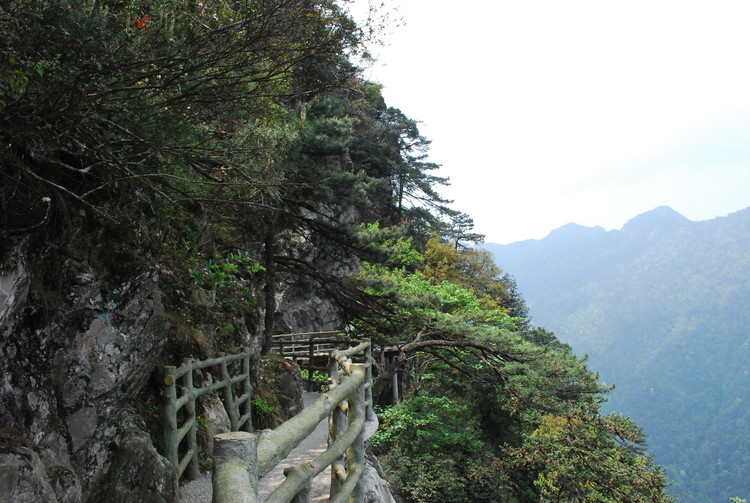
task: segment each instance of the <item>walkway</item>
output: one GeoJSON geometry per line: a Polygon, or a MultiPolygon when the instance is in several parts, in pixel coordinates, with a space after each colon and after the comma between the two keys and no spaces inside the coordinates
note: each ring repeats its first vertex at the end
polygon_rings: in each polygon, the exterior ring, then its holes
{"type": "MultiPolygon", "coordinates": [[[[312,434],[308,437],[268,474],[259,483],[259,501],[262,502],[284,479],[283,468],[312,460],[326,450],[328,438],[328,421],[324,419],[312,434]]],[[[180,500],[184,503],[210,503],[212,498],[211,472],[202,475],[199,479],[185,483],[180,488],[180,500]]],[[[330,466],[314,479],[310,502],[323,502],[329,500],[330,484],[330,466]]],[[[311,403],[321,395],[307,392],[303,396],[305,407],[311,403]]]]}

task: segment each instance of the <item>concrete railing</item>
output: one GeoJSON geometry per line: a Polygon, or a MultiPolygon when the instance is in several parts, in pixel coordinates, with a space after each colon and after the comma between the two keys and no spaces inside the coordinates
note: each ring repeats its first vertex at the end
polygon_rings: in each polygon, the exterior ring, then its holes
{"type": "Polygon", "coordinates": [[[312,480],[328,466],[332,467],[331,494],[330,502],[363,502],[363,489],[360,480],[364,470],[364,440],[377,429],[377,420],[372,409],[372,359],[370,341],[344,351],[335,350],[331,352],[329,370],[331,381],[328,391],[297,415],[273,430],[264,430],[258,433],[237,432],[217,435],[214,439],[213,484],[213,503],[244,503],[257,502],[258,480],[269,472],[311,433],[324,418],[329,417],[329,438],[328,449],[314,460],[285,470],[286,480],[264,500],[269,503],[300,503],[308,501],[312,480]],[[360,362],[354,362],[354,356],[359,356],[360,362]]]}
{"type": "Polygon", "coordinates": [[[200,474],[198,462],[196,399],[201,395],[212,392],[222,392],[225,409],[230,419],[232,431],[243,430],[252,431],[251,408],[251,397],[252,391],[250,371],[250,361],[251,351],[244,347],[242,354],[224,355],[210,360],[196,361],[187,357],[179,367],[169,366],[164,367],[164,390],[165,402],[163,428],[164,452],[166,458],[178,469],[178,478],[185,474],[188,479],[196,479],[200,474]],[[211,367],[217,368],[221,379],[203,387],[194,387],[193,373],[197,370],[206,369],[211,367]],[[180,445],[186,440],[185,454],[180,458],[180,445]],[[239,388],[240,396],[235,395],[235,388],[239,388]],[[232,366],[238,367],[232,376],[232,366]]]}

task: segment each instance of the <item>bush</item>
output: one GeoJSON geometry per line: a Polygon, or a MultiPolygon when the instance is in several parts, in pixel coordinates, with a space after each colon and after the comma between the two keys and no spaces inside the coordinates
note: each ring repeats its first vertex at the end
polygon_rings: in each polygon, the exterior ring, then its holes
{"type": "Polygon", "coordinates": [[[488,446],[481,437],[481,429],[469,406],[459,401],[445,397],[418,396],[380,412],[381,425],[370,441],[381,458],[381,463],[396,489],[406,501],[422,503],[460,503],[507,500],[506,487],[498,474],[484,469],[492,465],[492,456],[488,446]]]}

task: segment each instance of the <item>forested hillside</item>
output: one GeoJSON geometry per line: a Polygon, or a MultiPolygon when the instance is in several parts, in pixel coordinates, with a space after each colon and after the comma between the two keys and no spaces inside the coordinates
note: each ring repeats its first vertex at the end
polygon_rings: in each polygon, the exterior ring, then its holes
{"type": "MultiPolygon", "coordinates": [[[[441,198],[437,165],[427,160],[429,141],[420,134],[417,122],[384,102],[379,85],[361,77],[369,43],[375,43],[376,23],[358,27],[341,1],[122,0],[35,0],[0,2],[0,256],[0,467],[0,500],[68,502],[177,501],[176,469],[160,455],[161,366],[249,346],[253,351],[254,407],[273,419],[279,404],[262,400],[272,378],[271,335],[281,331],[348,327],[352,336],[401,346],[397,359],[379,364],[374,392],[383,420],[373,445],[399,494],[408,502],[668,501],[666,476],[647,454],[640,428],[625,417],[600,411],[606,388],[554,334],[530,326],[523,298],[487,253],[466,247],[482,239],[472,232],[471,219],[441,198]],[[400,372],[405,401],[388,404],[394,373],[400,372]],[[315,308],[293,311],[295,305],[313,299],[315,308]]],[[[201,451],[203,464],[210,464],[210,452],[201,451]]]]}
{"type": "Polygon", "coordinates": [[[730,497],[750,495],[750,437],[746,434],[750,421],[750,310],[750,209],[709,221],[692,222],[665,206],[631,219],[619,232],[568,224],[539,241],[525,241],[505,246],[487,245],[499,263],[516,278],[520,292],[526,297],[534,324],[552,329],[580,355],[589,354],[589,367],[601,373],[602,380],[617,387],[603,408],[630,416],[649,432],[649,444],[658,462],[666,467],[675,484],[671,490],[687,502],[726,502],[730,497]]]}

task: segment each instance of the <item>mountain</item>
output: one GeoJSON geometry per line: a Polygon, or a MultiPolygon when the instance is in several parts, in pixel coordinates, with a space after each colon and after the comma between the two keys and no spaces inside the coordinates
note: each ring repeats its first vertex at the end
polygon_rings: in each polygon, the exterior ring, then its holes
{"type": "Polygon", "coordinates": [[[530,240],[505,245],[489,244],[484,247],[494,254],[497,264],[516,279],[518,288],[525,298],[535,325],[551,329],[580,355],[589,354],[589,367],[600,372],[603,382],[616,385],[605,408],[631,417],[649,433],[649,447],[657,463],[666,467],[675,484],[671,491],[684,502],[728,502],[731,496],[750,497],[750,271],[750,208],[710,221],[692,222],[669,207],[660,207],[629,220],[621,230],[610,231],[573,224],[564,225],[541,240],[530,240]]]}

